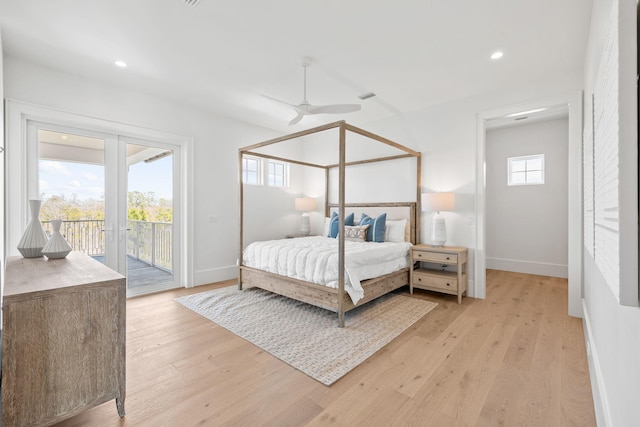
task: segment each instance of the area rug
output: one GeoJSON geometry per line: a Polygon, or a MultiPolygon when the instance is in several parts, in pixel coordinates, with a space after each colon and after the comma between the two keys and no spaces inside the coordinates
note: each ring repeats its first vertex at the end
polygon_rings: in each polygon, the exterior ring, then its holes
{"type": "Polygon", "coordinates": [[[236,334],[325,385],[330,385],[371,356],[433,309],[437,304],[419,299],[390,293],[346,313],[344,328],[339,328],[336,313],[271,293],[258,288],[253,288],[240,291],[236,286],[232,286],[177,298],[179,303],[236,334]]]}

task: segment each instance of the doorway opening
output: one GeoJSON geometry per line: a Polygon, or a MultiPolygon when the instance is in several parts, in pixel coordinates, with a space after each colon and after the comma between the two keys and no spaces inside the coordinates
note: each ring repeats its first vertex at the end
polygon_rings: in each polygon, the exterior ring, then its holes
{"type": "Polygon", "coordinates": [[[582,128],[583,124],[582,109],[583,101],[581,92],[576,92],[573,96],[569,95],[553,98],[544,99],[534,102],[506,107],[479,113],[477,117],[476,172],[476,215],[477,221],[474,274],[475,295],[483,299],[486,293],[487,222],[486,201],[486,128],[487,122],[493,119],[514,119],[506,117],[519,112],[530,112],[555,106],[566,106],[568,110],[568,161],[566,166],[568,171],[568,223],[567,227],[568,241],[568,315],[582,318],[582,223],[582,128]]]}
{"type": "Polygon", "coordinates": [[[486,121],[486,265],[488,269],[511,271],[521,273],[564,278],[568,277],[568,124],[568,112],[566,104],[532,114],[512,113],[511,120],[495,119],[486,121]]]}
{"type": "Polygon", "coordinates": [[[40,217],[46,232],[51,232],[51,220],[59,219],[63,221],[61,232],[75,251],[80,251],[107,265],[127,277],[127,295],[131,296],[177,287],[180,275],[179,224],[175,223],[179,216],[175,214],[174,197],[179,190],[179,148],[165,144],[43,123],[30,122],[31,134],[36,136],[38,194],[42,202],[40,217]]]}

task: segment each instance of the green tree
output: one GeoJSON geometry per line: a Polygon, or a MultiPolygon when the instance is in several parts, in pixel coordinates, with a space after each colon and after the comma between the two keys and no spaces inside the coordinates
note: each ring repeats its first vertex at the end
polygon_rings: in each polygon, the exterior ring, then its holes
{"type": "MultiPolygon", "coordinates": [[[[55,219],[60,219],[64,221],[85,220],[104,220],[105,210],[105,204],[104,197],[97,199],[79,199],[76,194],[69,196],[63,194],[46,197],[42,193],[41,198],[42,202],[40,216],[41,221],[49,221],[55,219]]],[[[128,204],[127,217],[132,220],[166,222],[173,223],[173,205],[172,200],[163,198],[156,200],[154,192],[144,192],[133,191],[128,193],[128,204]]]]}

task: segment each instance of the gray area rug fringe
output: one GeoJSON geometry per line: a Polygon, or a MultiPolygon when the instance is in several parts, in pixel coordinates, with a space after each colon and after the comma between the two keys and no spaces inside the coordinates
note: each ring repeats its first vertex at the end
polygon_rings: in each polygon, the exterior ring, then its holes
{"type": "Polygon", "coordinates": [[[256,288],[239,291],[236,286],[232,286],[177,298],[177,302],[250,342],[323,384],[330,385],[360,364],[433,309],[438,304],[422,300],[391,293],[346,313],[345,329],[337,326],[337,315],[333,312],[256,288]]]}

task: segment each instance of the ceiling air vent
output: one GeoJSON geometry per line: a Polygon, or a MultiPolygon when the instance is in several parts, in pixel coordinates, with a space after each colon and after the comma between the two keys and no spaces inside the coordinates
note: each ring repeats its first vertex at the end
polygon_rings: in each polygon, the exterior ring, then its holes
{"type": "Polygon", "coordinates": [[[375,96],[376,96],[376,94],[372,92],[369,92],[358,96],[359,99],[364,100],[371,98],[375,96]]]}
{"type": "Polygon", "coordinates": [[[196,6],[200,1],[201,0],[183,0],[186,5],[192,6],[196,6]]]}

